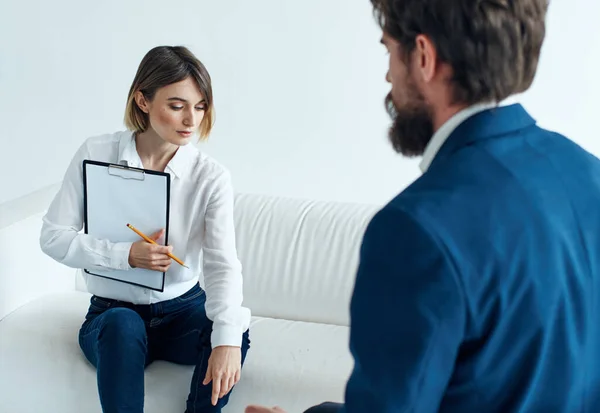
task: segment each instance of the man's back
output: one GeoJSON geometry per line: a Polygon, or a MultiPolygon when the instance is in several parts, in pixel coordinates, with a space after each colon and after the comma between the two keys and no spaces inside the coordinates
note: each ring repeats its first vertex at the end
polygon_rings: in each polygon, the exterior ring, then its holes
{"type": "MultiPolygon", "coordinates": [[[[600,411],[600,323],[595,322],[600,291],[600,161],[564,137],[541,129],[519,104],[488,110],[512,96],[527,92],[535,78],[546,33],[547,0],[491,1],[456,0],[371,0],[376,20],[382,30],[381,42],[389,55],[386,80],[392,85],[384,103],[392,122],[387,135],[395,151],[407,156],[423,156],[424,175],[378,212],[365,230],[350,310],[350,347],[355,363],[346,388],[342,413],[435,413],[567,413],[600,411]]],[[[337,406],[320,406],[310,413],[336,410],[337,406]]]]}
{"type": "Polygon", "coordinates": [[[440,150],[428,171],[381,211],[366,232],[352,308],[352,348],[357,364],[348,386],[347,410],[367,381],[382,389],[377,398],[381,411],[453,412],[600,412],[600,325],[597,321],[600,259],[600,162],[566,138],[538,128],[518,104],[473,116],[455,131],[440,150]],[[373,349],[394,354],[382,364],[378,357],[365,351],[370,333],[373,349]],[[387,331],[378,340],[374,330],[380,328],[387,331]],[[378,293],[382,300],[373,308],[373,299],[378,293]],[[375,310],[383,321],[373,322],[375,310]],[[387,338],[396,348],[380,343],[387,338]],[[379,293],[373,283],[384,285],[379,293]]]}

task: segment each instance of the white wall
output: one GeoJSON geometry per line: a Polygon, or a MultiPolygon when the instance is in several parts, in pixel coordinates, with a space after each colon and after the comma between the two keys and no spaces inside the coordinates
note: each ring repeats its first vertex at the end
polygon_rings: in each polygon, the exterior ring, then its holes
{"type": "MultiPolygon", "coordinates": [[[[60,180],[73,152],[86,137],[123,128],[122,119],[126,94],[140,59],[151,47],[161,44],[181,44],[189,46],[204,62],[213,76],[218,119],[210,143],[200,146],[232,169],[236,190],[348,201],[383,203],[418,176],[417,160],[406,160],[393,153],[385,137],[388,120],[382,101],[389,88],[384,81],[386,58],[368,0],[231,0],[227,1],[187,0],[174,3],[152,0],[86,2],[71,0],[37,1],[0,0],[0,204],[60,180]]],[[[587,0],[553,1],[550,11],[547,40],[535,86],[521,98],[541,124],[567,134],[595,154],[600,155],[600,142],[595,122],[600,83],[595,74],[600,63],[600,30],[596,30],[600,4],[587,0]]]]}

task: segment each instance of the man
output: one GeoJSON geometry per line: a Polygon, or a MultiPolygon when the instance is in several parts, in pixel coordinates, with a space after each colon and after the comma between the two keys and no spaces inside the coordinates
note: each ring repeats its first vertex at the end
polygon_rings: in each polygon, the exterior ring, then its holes
{"type": "MultiPolygon", "coordinates": [[[[424,174],[380,211],[367,228],[361,249],[359,267],[351,305],[350,348],[356,364],[347,384],[344,406],[320,406],[310,411],[377,412],[413,412],[417,413],[600,412],[600,161],[566,138],[540,128],[521,105],[497,105],[511,95],[528,90],[534,78],[545,33],[546,0],[372,0],[390,56],[387,79],[393,86],[386,102],[394,121],[389,135],[394,148],[406,156],[423,155],[421,166],[424,174]]],[[[278,412],[283,410],[248,407],[247,413],[278,412]]]]}

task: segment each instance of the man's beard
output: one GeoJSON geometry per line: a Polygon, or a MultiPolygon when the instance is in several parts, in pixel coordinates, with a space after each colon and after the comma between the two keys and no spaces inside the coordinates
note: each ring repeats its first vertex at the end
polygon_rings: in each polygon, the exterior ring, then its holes
{"type": "Polygon", "coordinates": [[[406,86],[406,92],[408,96],[407,103],[401,107],[397,107],[393,100],[391,92],[386,96],[385,101],[386,109],[393,121],[392,125],[389,130],[388,137],[395,151],[405,156],[410,157],[418,156],[422,155],[434,132],[432,116],[430,108],[414,85],[409,81],[406,86]]]}

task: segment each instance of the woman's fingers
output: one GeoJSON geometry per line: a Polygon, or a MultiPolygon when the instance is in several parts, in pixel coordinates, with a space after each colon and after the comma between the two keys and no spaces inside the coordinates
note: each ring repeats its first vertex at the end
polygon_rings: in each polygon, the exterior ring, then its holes
{"type": "Polygon", "coordinates": [[[220,398],[224,397],[225,395],[229,393],[232,387],[233,377],[229,376],[230,377],[224,377],[223,382],[224,385],[222,386],[221,391],[220,398]]]}

